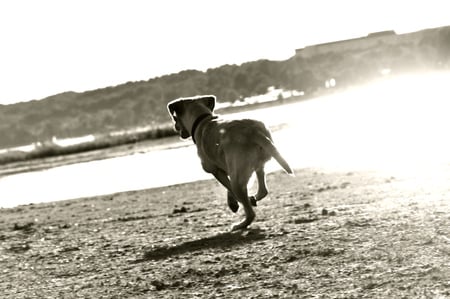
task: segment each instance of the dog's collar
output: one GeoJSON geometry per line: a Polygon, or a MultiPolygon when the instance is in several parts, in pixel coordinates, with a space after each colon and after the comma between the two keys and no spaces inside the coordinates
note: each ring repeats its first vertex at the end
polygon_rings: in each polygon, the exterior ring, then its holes
{"type": "Polygon", "coordinates": [[[214,117],[213,115],[209,113],[205,113],[205,114],[200,115],[194,122],[192,126],[191,132],[191,136],[194,143],[196,144],[195,136],[195,132],[197,128],[200,124],[203,121],[207,118],[210,117],[212,120],[214,117]]]}

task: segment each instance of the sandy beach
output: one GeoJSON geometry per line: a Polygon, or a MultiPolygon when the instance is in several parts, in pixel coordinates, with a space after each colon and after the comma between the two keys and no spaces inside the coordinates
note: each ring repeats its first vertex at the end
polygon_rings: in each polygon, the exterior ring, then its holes
{"type": "Polygon", "coordinates": [[[0,210],[0,286],[3,298],[395,298],[446,298],[450,296],[450,186],[450,167],[445,167],[439,172],[433,172],[431,176],[400,178],[368,172],[327,173],[312,169],[297,169],[295,179],[278,171],[267,176],[270,196],[259,203],[256,220],[246,231],[230,232],[231,225],[242,217],[242,210],[235,215],[227,208],[225,190],[216,181],[210,180],[159,188],[72,200],[22,206],[0,210]]]}

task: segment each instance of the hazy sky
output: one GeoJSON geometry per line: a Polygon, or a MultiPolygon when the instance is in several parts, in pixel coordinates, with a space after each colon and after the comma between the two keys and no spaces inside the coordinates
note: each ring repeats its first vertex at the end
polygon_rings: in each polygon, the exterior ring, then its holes
{"type": "Polygon", "coordinates": [[[312,0],[295,1],[281,0],[226,0],[222,1],[206,0],[122,0],[76,0],[72,1],[54,0],[0,1],[0,104],[43,98],[47,96],[66,91],[84,91],[132,81],[143,80],[187,69],[204,70],[226,64],[237,64],[262,58],[280,60],[289,58],[297,48],[312,44],[363,36],[370,32],[386,30],[394,30],[399,33],[414,31],[426,28],[450,25],[448,1],[379,0],[375,1],[347,0],[334,1],[312,0]]]}

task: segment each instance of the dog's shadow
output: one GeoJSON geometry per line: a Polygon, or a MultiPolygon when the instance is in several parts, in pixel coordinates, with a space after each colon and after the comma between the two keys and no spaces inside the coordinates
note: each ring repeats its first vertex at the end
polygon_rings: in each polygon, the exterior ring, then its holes
{"type": "Polygon", "coordinates": [[[191,241],[184,242],[180,244],[172,246],[155,248],[144,252],[143,257],[135,262],[153,261],[156,260],[161,260],[180,255],[197,251],[209,249],[227,249],[245,244],[264,239],[267,238],[263,230],[257,228],[241,231],[220,233],[213,236],[191,241]]]}

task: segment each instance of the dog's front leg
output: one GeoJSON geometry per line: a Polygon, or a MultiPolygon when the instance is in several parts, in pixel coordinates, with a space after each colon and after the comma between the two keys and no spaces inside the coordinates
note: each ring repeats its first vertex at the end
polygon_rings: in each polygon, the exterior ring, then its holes
{"type": "Polygon", "coordinates": [[[229,179],[227,175],[224,171],[220,169],[217,169],[212,173],[217,180],[227,189],[227,202],[229,207],[232,212],[236,213],[239,209],[239,205],[234,195],[231,190],[231,184],[229,179]]]}

